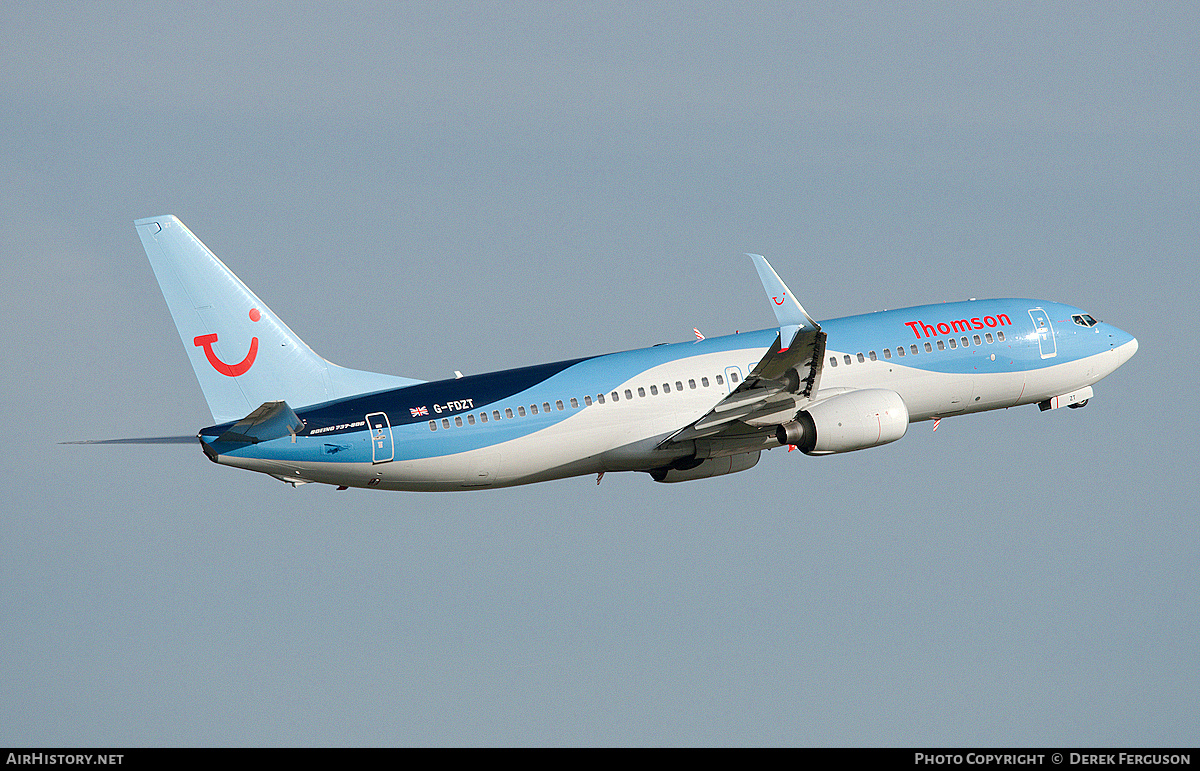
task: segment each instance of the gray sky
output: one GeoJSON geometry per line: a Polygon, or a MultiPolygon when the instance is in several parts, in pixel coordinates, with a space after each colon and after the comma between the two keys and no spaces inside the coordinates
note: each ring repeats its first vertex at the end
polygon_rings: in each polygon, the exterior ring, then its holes
{"type": "Polygon", "coordinates": [[[1182,297],[1196,281],[1200,229],[1200,14],[1192,4],[787,5],[440,3],[294,7],[241,4],[36,4],[0,9],[0,320],[0,449],[8,467],[0,528],[0,745],[450,744],[1195,745],[1200,629],[1192,316],[1182,297]],[[967,297],[1032,296],[1076,304],[1139,337],[1139,355],[1099,386],[1088,409],[1040,413],[1033,407],[915,426],[901,443],[831,459],[774,451],[747,473],[674,486],[629,474],[462,495],[300,489],[208,463],[194,447],[60,447],[62,439],[189,433],[212,422],[132,226],[135,217],[176,213],[316,350],[339,364],[430,379],[610,351],[772,324],[746,250],[764,253],[816,318],[967,297]]]}

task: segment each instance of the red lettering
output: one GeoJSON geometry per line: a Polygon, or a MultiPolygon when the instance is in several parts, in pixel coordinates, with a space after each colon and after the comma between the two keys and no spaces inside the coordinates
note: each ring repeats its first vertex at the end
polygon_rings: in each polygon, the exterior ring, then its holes
{"type": "Polygon", "coordinates": [[[911,329],[917,339],[930,338],[940,335],[949,335],[959,332],[966,332],[972,329],[994,328],[999,326],[1012,325],[1010,317],[1004,313],[997,316],[990,316],[954,320],[948,324],[944,322],[937,323],[935,327],[920,321],[905,322],[905,326],[911,329]]]}

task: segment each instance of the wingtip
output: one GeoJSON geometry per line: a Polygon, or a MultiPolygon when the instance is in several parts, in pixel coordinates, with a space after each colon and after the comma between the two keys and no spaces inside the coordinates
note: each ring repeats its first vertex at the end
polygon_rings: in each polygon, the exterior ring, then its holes
{"type": "Polygon", "coordinates": [[[164,221],[170,221],[177,222],[179,221],[175,214],[165,214],[139,218],[134,220],[135,227],[151,224],[160,223],[164,221]]]}

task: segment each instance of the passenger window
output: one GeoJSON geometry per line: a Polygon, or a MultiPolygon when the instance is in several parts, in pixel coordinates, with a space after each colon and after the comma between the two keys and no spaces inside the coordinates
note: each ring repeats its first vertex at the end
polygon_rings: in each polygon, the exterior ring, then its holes
{"type": "Polygon", "coordinates": [[[1002,342],[1005,341],[1005,335],[1003,331],[998,331],[997,334],[997,339],[1002,342]]]}
{"type": "Polygon", "coordinates": [[[976,335],[973,335],[973,339],[976,346],[982,345],[982,342],[980,337],[978,334],[974,334],[976,335]]]}
{"type": "Polygon", "coordinates": [[[658,395],[658,389],[656,385],[651,385],[650,390],[651,395],[658,395]]]}
{"type": "Polygon", "coordinates": [[[957,347],[957,342],[954,338],[950,338],[949,340],[950,348],[952,349],[956,349],[957,347]]]}
{"type": "Polygon", "coordinates": [[[969,342],[968,338],[965,336],[961,338],[961,343],[964,348],[969,347],[969,342]]]}
{"type": "Polygon", "coordinates": [[[450,428],[450,423],[448,418],[443,418],[442,421],[442,426],[445,430],[450,428]]]}
{"type": "Polygon", "coordinates": [[[875,351],[871,350],[868,354],[871,361],[877,361],[878,359],[875,351]]]}
{"type": "Polygon", "coordinates": [[[896,350],[899,357],[903,357],[906,355],[906,351],[904,347],[903,346],[899,346],[896,350]]]}
{"type": "Polygon", "coordinates": [[[986,334],[985,332],[985,338],[988,344],[990,344],[994,342],[993,337],[991,332],[987,332],[986,334]]]}
{"type": "Polygon", "coordinates": [[[722,375],[717,375],[715,379],[717,384],[719,385],[723,385],[724,384],[724,380],[722,375]]]}
{"type": "MultiPolygon", "coordinates": [[[[551,411],[550,403],[548,402],[544,402],[542,406],[545,413],[549,414],[551,411]]],[[[560,406],[561,408],[561,404],[560,402],[560,406]]]]}
{"type": "Polygon", "coordinates": [[[845,355],[844,356],[844,361],[846,365],[850,365],[852,362],[851,356],[847,354],[845,355]]]}
{"type": "Polygon", "coordinates": [[[597,395],[597,402],[600,404],[604,404],[605,402],[605,395],[602,393],[597,395]]]}
{"type": "Polygon", "coordinates": [[[683,386],[681,381],[676,381],[676,382],[675,386],[676,390],[681,392],[683,390],[683,386]]]}
{"type": "MultiPolygon", "coordinates": [[[[576,410],[579,406],[578,398],[572,397],[570,401],[571,407],[576,410]]],[[[585,397],[585,402],[590,403],[590,397],[585,397]]]]}
{"type": "Polygon", "coordinates": [[[611,395],[612,400],[615,402],[619,401],[619,396],[618,392],[614,391],[611,395]]]}
{"type": "Polygon", "coordinates": [[[646,396],[646,392],[644,387],[640,387],[637,389],[638,395],[639,397],[643,398],[646,396]]]}
{"type": "Polygon", "coordinates": [[[505,408],[505,416],[507,419],[511,419],[514,417],[513,410],[510,408],[505,408]]]}
{"type": "Polygon", "coordinates": [[[530,405],[530,414],[532,415],[536,415],[540,413],[536,404],[532,404],[534,405],[530,405]]]}
{"type": "MultiPolygon", "coordinates": [[[[919,351],[917,344],[913,344],[909,347],[912,355],[918,355],[919,351]]],[[[929,349],[929,345],[928,343],[925,344],[927,352],[929,349]]]]}
{"type": "Polygon", "coordinates": [[[937,346],[939,351],[944,351],[945,349],[945,345],[944,341],[940,340],[937,341],[937,346]]]}
{"type": "Polygon", "coordinates": [[[484,423],[490,422],[489,421],[488,413],[486,411],[480,413],[479,417],[481,422],[484,423]]]}
{"type": "Polygon", "coordinates": [[[702,377],[701,381],[701,385],[704,387],[709,387],[709,381],[707,377],[702,377]]]}
{"type": "Polygon", "coordinates": [[[739,383],[739,375],[736,371],[731,373],[730,374],[730,382],[734,384],[739,383]]]}
{"type": "Polygon", "coordinates": [[[470,425],[475,425],[476,422],[475,417],[473,414],[468,414],[467,419],[467,423],[470,425]]]}
{"type": "Polygon", "coordinates": [[[625,389],[624,391],[624,395],[627,400],[631,400],[633,397],[632,398],[632,393],[630,389],[625,389]]]}
{"type": "Polygon", "coordinates": [[[689,388],[693,390],[697,388],[696,381],[693,379],[689,379],[688,384],[689,384],[689,388]]]}
{"type": "Polygon", "coordinates": [[[885,359],[891,359],[892,355],[891,353],[891,349],[884,349],[884,350],[883,354],[885,359]]]}
{"type": "MultiPolygon", "coordinates": [[[[501,421],[501,415],[499,410],[493,410],[492,414],[493,420],[497,421],[501,421]]],[[[509,411],[508,417],[511,417],[511,411],[509,411]]]]}
{"type": "Polygon", "coordinates": [[[860,352],[856,354],[857,361],[860,363],[864,363],[865,362],[865,358],[863,353],[860,352]]]}
{"type": "Polygon", "coordinates": [[[562,400],[556,400],[555,405],[557,410],[559,411],[563,411],[564,409],[564,404],[562,400]]]}
{"type": "Polygon", "coordinates": [[[454,419],[455,424],[458,428],[463,426],[463,422],[461,416],[456,416],[454,419]]]}
{"type": "Polygon", "coordinates": [[[527,415],[526,410],[524,406],[519,406],[517,411],[519,416],[523,417],[527,415]]]}
{"type": "Polygon", "coordinates": [[[830,366],[833,367],[839,366],[837,360],[835,356],[831,356],[829,362],[830,360],[830,366]]]}
{"type": "Polygon", "coordinates": [[[429,426],[431,431],[436,431],[437,429],[437,424],[435,420],[431,420],[430,422],[429,420],[429,426]]]}
{"type": "Polygon", "coordinates": [[[671,388],[669,383],[664,383],[663,388],[663,393],[666,394],[671,392],[671,388]]]}

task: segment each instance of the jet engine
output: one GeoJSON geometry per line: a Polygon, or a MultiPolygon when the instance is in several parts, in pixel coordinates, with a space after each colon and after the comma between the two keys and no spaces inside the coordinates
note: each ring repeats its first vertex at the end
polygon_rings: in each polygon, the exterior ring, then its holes
{"type": "Polygon", "coordinates": [[[901,396],[894,391],[883,389],[863,389],[833,396],[799,413],[796,420],[780,425],[776,431],[776,439],[783,445],[794,445],[807,455],[820,455],[847,452],[873,447],[898,440],[906,433],[909,422],[909,413],[901,396]]]}

